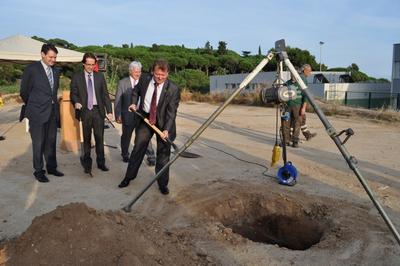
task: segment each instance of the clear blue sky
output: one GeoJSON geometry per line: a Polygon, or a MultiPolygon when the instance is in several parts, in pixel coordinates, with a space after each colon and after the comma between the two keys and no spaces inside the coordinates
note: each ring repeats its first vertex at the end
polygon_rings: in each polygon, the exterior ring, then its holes
{"type": "Polygon", "coordinates": [[[45,38],[61,38],[80,46],[92,44],[99,45],[107,44],[120,45],[124,43],[149,46],[154,43],[171,45],[182,44],[191,48],[203,47],[207,39],[216,48],[220,40],[227,42],[228,48],[239,53],[245,49],[257,54],[259,44],[264,53],[273,46],[275,41],[282,38],[286,39],[286,43],[291,46],[309,50],[319,62],[320,52],[319,40],[325,42],[322,48],[322,62],[329,67],[347,66],[354,62],[358,64],[361,70],[374,77],[391,78],[393,43],[400,43],[400,0],[385,0],[373,1],[369,0],[303,1],[272,0],[222,1],[215,0],[187,1],[182,0],[154,1],[86,0],[50,1],[35,0],[0,0],[0,39],[16,34],[31,36],[35,35],[45,38]]]}

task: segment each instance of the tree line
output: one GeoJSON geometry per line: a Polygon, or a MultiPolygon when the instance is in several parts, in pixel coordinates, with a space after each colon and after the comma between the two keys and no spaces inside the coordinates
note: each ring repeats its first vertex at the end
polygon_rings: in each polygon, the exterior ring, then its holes
{"type": "MultiPolygon", "coordinates": [[[[65,40],[57,38],[47,40],[37,36],[31,37],[44,42],[50,42],[59,47],[70,49],[82,52],[102,53],[107,54],[107,69],[106,76],[111,87],[115,87],[118,80],[123,77],[128,75],[128,66],[131,61],[137,60],[142,63],[144,72],[149,72],[151,66],[155,59],[162,58],[167,59],[171,67],[170,78],[181,88],[187,88],[191,90],[205,92],[209,91],[209,75],[218,75],[242,73],[247,73],[253,70],[263,58],[261,46],[258,47],[258,53],[253,55],[248,51],[244,51],[240,54],[234,51],[228,49],[228,43],[219,40],[217,48],[214,48],[208,40],[203,47],[197,48],[187,48],[183,45],[166,45],[154,44],[150,47],[141,45],[123,44],[119,47],[110,44],[106,44],[102,46],[94,45],[79,47],[65,40]]],[[[296,66],[300,66],[307,63],[311,65],[314,70],[319,70],[319,64],[314,57],[309,51],[298,48],[287,47],[287,51],[291,62],[296,66]]],[[[8,85],[16,82],[21,76],[24,67],[19,64],[0,64],[0,85],[8,85]]],[[[354,62],[351,66],[343,68],[333,68],[329,69],[326,65],[322,65],[322,71],[346,71],[351,72],[354,82],[390,82],[384,79],[377,79],[370,77],[359,70],[357,65],[354,62]]],[[[82,66],[79,64],[68,64],[62,66],[62,74],[67,77],[71,77],[73,72],[82,66]]],[[[264,67],[263,71],[276,71],[277,65],[275,57],[268,65],[264,67]]],[[[112,91],[116,88],[110,88],[112,91]]]]}

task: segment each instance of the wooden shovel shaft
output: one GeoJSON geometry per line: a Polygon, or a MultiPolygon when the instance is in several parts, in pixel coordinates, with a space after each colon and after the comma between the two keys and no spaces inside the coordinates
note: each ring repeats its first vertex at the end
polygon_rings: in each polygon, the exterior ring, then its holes
{"type": "Polygon", "coordinates": [[[152,125],[148,119],[144,117],[143,118],[144,122],[150,126],[162,139],[164,137],[164,133],[158,128],[154,125],[152,125]]]}

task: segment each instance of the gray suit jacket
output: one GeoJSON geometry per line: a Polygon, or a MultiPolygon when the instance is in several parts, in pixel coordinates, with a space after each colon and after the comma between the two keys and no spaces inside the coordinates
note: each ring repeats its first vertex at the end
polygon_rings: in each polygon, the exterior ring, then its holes
{"type": "Polygon", "coordinates": [[[57,98],[57,93],[59,86],[59,72],[56,68],[52,68],[53,72],[54,88],[52,89],[51,87],[45,71],[40,61],[37,61],[27,66],[24,71],[22,77],[20,91],[20,95],[26,106],[25,111],[25,115],[30,121],[38,123],[44,123],[49,120],[54,102],[56,120],[59,121],[59,106],[57,98]]]}
{"type": "MultiPolygon", "coordinates": [[[[72,104],[79,103],[82,105],[82,109],[81,113],[83,117],[88,109],[87,108],[88,97],[87,94],[87,87],[83,69],[73,75],[70,86],[71,90],[71,96],[70,96],[72,104]]],[[[104,75],[101,73],[93,72],[94,85],[97,103],[100,114],[102,118],[105,118],[105,108],[108,113],[112,113],[111,101],[110,100],[104,75]]]]}
{"type": "Polygon", "coordinates": [[[128,77],[121,79],[118,84],[118,88],[115,100],[115,118],[121,117],[122,119],[123,124],[128,126],[135,125],[137,120],[136,116],[133,112],[129,112],[128,109],[132,102],[132,91],[133,89],[129,77],[128,77]]]}

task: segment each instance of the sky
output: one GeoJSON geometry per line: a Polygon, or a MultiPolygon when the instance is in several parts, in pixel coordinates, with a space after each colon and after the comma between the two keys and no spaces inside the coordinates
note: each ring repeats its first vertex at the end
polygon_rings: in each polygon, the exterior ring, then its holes
{"type": "Polygon", "coordinates": [[[189,48],[203,47],[208,40],[217,49],[219,41],[226,41],[228,49],[241,53],[244,49],[256,54],[260,45],[264,55],[273,46],[276,40],[285,39],[287,45],[308,50],[316,59],[329,67],[346,67],[353,63],[357,64],[362,71],[373,77],[391,79],[392,69],[393,44],[400,43],[400,0],[382,0],[378,1],[362,0],[339,0],[333,1],[313,0],[249,0],[245,1],[227,0],[204,0],[198,1],[182,0],[154,1],[138,0],[70,0],[66,1],[20,0],[0,0],[0,39],[19,34],[30,36],[36,35],[46,39],[55,38],[64,39],[79,46],[112,44],[118,46],[124,44],[143,45],[150,46],[154,43],[170,45],[184,45],[189,48]],[[320,41],[325,42],[321,47],[320,41]]]}

